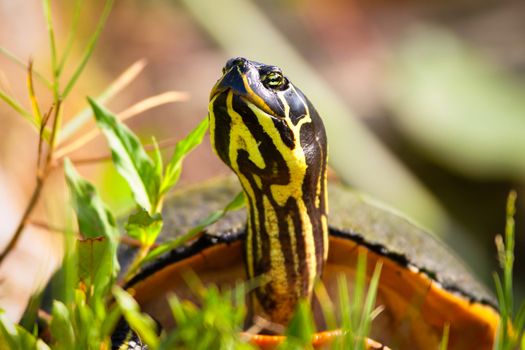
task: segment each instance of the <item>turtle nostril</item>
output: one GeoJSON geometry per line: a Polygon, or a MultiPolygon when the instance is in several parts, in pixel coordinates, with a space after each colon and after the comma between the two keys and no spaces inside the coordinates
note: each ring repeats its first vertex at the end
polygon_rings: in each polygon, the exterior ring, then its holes
{"type": "Polygon", "coordinates": [[[227,61],[225,66],[225,70],[228,70],[235,66],[242,68],[244,67],[246,63],[246,59],[245,59],[241,57],[234,57],[236,58],[232,58],[227,61]]]}

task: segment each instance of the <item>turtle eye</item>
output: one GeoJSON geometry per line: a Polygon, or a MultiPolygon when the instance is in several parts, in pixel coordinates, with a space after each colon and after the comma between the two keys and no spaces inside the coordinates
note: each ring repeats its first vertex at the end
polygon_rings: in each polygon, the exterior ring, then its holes
{"type": "Polygon", "coordinates": [[[271,89],[277,90],[281,90],[285,88],[287,82],[285,77],[280,72],[276,71],[271,71],[261,77],[261,80],[264,86],[271,89]]]}

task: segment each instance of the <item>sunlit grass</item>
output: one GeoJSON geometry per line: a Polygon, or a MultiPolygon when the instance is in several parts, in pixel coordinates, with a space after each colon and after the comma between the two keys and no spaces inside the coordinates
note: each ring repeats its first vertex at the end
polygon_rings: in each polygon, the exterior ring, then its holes
{"type": "Polygon", "coordinates": [[[516,349],[521,344],[521,348],[525,350],[525,337],[524,333],[525,319],[525,302],[520,302],[520,306],[516,304],[513,291],[513,276],[515,240],[515,222],[514,217],[516,210],[515,204],[517,196],[516,192],[512,191],[508,196],[506,212],[506,225],[504,239],[499,234],[496,238],[496,244],[500,266],[502,270],[502,276],[495,273],[494,278],[501,317],[500,323],[498,329],[496,341],[494,345],[494,350],[509,350],[516,349]]]}

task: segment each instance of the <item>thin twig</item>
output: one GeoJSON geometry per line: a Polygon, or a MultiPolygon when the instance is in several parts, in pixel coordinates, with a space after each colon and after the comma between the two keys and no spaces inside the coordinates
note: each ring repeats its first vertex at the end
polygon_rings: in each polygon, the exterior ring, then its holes
{"type": "Polygon", "coordinates": [[[42,172],[41,163],[43,151],[43,148],[42,148],[45,135],[46,127],[52,113],[54,107],[52,104],[51,106],[47,113],[43,116],[40,127],[39,134],[38,150],[37,167],[38,176],[41,176],[42,172]]]}
{"type": "Polygon", "coordinates": [[[13,236],[4,250],[0,255],[0,265],[6,257],[13,249],[16,245],[24,229],[29,217],[37,203],[43,187],[44,181],[44,177],[37,177],[37,183],[34,190],[29,202],[27,206],[17,227],[13,236]]]}
{"type": "Polygon", "coordinates": [[[31,219],[27,221],[29,225],[37,227],[43,229],[53,232],[60,233],[66,233],[68,230],[51,225],[49,223],[34,219],[31,219]]]}
{"type": "Polygon", "coordinates": [[[47,155],[46,163],[46,169],[50,166],[53,159],[53,155],[55,150],[55,143],[59,125],[62,123],[60,123],[61,115],[61,109],[62,103],[61,99],[57,99],[59,100],[56,102],[53,124],[51,131],[51,134],[49,142],[49,147],[47,155]]]}
{"type": "MultiPolygon", "coordinates": [[[[48,223],[38,220],[31,219],[33,220],[28,220],[28,224],[51,232],[62,233],[70,232],[72,230],[69,230],[48,224],[48,223]]],[[[138,248],[142,247],[142,243],[138,240],[127,235],[122,235],[119,239],[122,244],[133,247],[138,248]]],[[[75,231],[74,234],[78,239],[82,239],[83,235],[79,232],[75,231]]],[[[152,248],[158,247],[158,243],[153,243],[152,248]]]]}
{"type": "Polygon", "coordinates": [[[105,162],[113,160],[111,155],[103,155],[101,156],[97,156],[93,157],[76,159],[72,159],[71,162],[76,166],[88,165],[92,164],[105,162]]]}

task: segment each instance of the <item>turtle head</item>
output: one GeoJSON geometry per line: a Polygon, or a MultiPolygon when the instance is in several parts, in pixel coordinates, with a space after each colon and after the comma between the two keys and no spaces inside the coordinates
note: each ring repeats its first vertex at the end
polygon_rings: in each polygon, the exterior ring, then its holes
{"type": "MultiPolygon", "coordinates": [[[[239,170],[238,157],[246,157],[260,168],[283,157],[289,164],[294,161],[303,161],[302,157],[306,156],[307,165],[313,168],[323,167],[323,159],[326,155],[326,138],[323,124],[314,108],[304,95],[283,73],[279,67],[251,61],[244,58],[237,57],[228,60],[223,69],[223,74],[211,91],[209,108],[211,140],[214,150],[225,163],[238,174],[239,170]]],[[[286,177],[285,166],[275,165],[279,168],[275,170],[278,176],[286,177]]]]}
{"type": "Polygon", "coordinates": [[[324,126],[316,111],[304,94],[275,66],[262,64],[238,57],[229,60],[223,69],[223,74],[211,91],[209,109],[211,143],[216,153],[238,176],[247,198],[248,210],[247,234],[245,244],[246,261],[248,277],[265,275],[269,278],[268,283],[256,290],[257,299],[264,313],[274,322],[287,323],[298,301],[302,298],[310,298],[314,282],[320,275],[327,253],[326,194],[326,158],[327,150],[324,126]]]}

